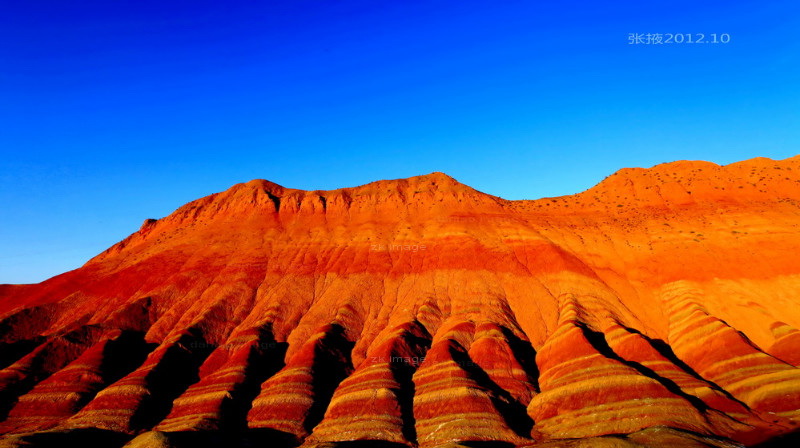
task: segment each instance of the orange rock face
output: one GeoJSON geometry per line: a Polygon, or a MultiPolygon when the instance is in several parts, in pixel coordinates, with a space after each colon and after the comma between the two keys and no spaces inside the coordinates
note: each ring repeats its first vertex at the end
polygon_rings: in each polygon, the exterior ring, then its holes
{"type": "Polygon", "coordinates": [[[726,446],[796,443],[800,414],[800,157],[781,161],[755,159],[724,166],[703,162],[678,162],[647,169],[624,169],[577,196],[513,202],[481,193],[440,173],[331,191],[300,191],[258,179],[187,204],[166,218],[146,221],[140,230],[79,268],[35,285],[0,285],[0,446],[194,447],[198,446],[341,447],[726,446]]]}

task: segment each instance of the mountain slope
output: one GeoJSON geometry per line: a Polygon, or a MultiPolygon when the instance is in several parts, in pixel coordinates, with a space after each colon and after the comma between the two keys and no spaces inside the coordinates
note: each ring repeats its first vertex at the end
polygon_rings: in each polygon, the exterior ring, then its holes
{"type": "Polygon", "coordinates": [[[196,446],[205,443],[324,446],[371,439],[370,445],[436,447],[458,442],[518,446],[570,446],[572,438],[658,446],[730,446],[735,443],[753,444],[795,431],[800,418],[800,371],[796,354],[800,348],[799,265],[794,254],[800,249],[800,158],[778,161],[755,159],[725,166],[702,162],[677,162],[646,169],[624,169],[577,196],[513,202],[481,193],[441,173],[329,191],[297,191],[263,180],[251,181],[185,205],[166,218],[145,221],[140,230],[79,268],[36,285],[0,285],[0,429],[5,447],[69,442],[121,446],[138,434],[130,446],[196,446]]]}

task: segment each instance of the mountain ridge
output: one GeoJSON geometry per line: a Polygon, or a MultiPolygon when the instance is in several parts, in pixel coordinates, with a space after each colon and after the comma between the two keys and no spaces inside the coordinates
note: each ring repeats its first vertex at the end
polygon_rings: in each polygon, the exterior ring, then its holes
{"type": "Polygon", "coordinates": [[[512,201],[481,193],[440,172],[328,191],[290,189],[265,180],[253,180],[188,203],[164,218],[145,221],[139,230],[78,268],[35,285],[0,285],[0,434],[0,446],[36,446],[49,436],[64,443],[89,432],[125,442],[197,447],[205,435],[215,442],[245,446],[264,435],[283,446],[345,446],[354,441],[434,448],[460,442],[516,446],[570,446],[571,439],[631,441],[647,446],[725,446],[750,445],[795,433],[800,422],[800,371],[795,354],[800,348],[800,267],[794,254],[800,249],[800,158],[777,161],[758,159],[726,165],[690,162],[619,171],[585,192],[565,197],[512,201]]]}

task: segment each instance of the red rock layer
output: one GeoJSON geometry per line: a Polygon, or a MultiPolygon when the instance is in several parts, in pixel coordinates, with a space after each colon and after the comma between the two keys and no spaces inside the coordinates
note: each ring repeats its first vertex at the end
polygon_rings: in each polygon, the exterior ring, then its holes
{"type": "Polygon", "coordinates": [[[150,427],[164,417],[163,408],[171,405],[170,395],[183,382],[192,378],[174,378],[186,372],[186,367],[195,363],[198,355],[207,350],[203,341],[185,333],[163,343],[151,353],[137,369],[97,393],[94,399],[73,416],[65,420],[58,426],[62,429],[93,428],[127,433],[150,427]]]}
{"type": "Polygon", "coordinates": [[[375,340],[365,359],[352,374],[343,381],[334,394],[323,419],[305,443],[310,444],[328,442],[369,440],[411,444],[416,439],[410,399],[414,396],[414,385],[411,381],[411,375],[425,358],[425,354],[430,342],[430,335],[417,321],[400,325],[381,339],[375,340]]]}
{"type": "Polygon", "coordinates": [[[330,324],[319,329],[287,363],[285,367],[262,385],[261,392],[253,402],[252,408],[247,416],[248,427],[263,430],[267,429],[297,440],[303,440],[319,421],[338,383],[352,371],[350,356],[351,343],[345,337],[343,328],[337,324],[330,324]]]}
{"type": "Polygon", "coordinates": [[[474,339],[475,327],[473,322],[444,323],[443,329],[436,337],[422,364],[413,377],[416,388],[414,396],[414,412],[419,447],[432,447],[453,441],[498,441],[517,444],[525,443],[525,436],[516,433],[512,428],[516,422],[512,421],[513,415],[502,415],[498,401],[503,398],[495,396],[494,391],[481,379],[480,368],[469,355],[468,351],[474,339]]]}
{"type": "Polygon", "coordinates": [[[539,382],[542,392],[532,400],[528,409],[536,424],[535,430],[550,438],[580,438],[597,436],[617,432],[628,433],[654,426],[668,426],[706,434],[729,431],[736,422],[722,416],[704,414],[682,395],[669,390],[656,374],[646,375],[611,352],[603,353],[601,348],[605,341],[593,342],[589,337],[604,338],[601,333],[591,337],[592,330],[588,329],[577,297],[567,294],[562,297],[559,325],[537,355],[540,372],[539,382]]]}
{"type": "Polygon", "coordinates": [[[494,387],[496,393],[503,396],[503,400],[514,406],[526,408],[532,398],[537,392],[535,383],[538,373],[533,362],[535,354],[529,342],[518,338],[512,331],[493,322],[483,322],[476,327],[474,342],[470,345],[468,355],[475,363],[477,368],[487,375],[485,379],[494,387]]]}
{"type": "Polygon", "coordinates": [[[22,395],[4,423],[0,424],[0,432],[30,432],[48,429],[56,426],[64,419],[71,416],[90,400],[97,392],[110,384],[118,373],[128,368],[133,368],[140,360],[144,348],[137,336],[129,333],[124,333],[119,330],[112,330],[73,361],[36,385],[29,393],[22,395]]]}
{"type": "Polygon", "coordinates": [[[703,292],[687,282],[677,282],[664,287],[663,295],[670,309],[670,342],[677,355],[703,377],[717,384],[754,410],[765,412],[797,422],[800,418],[800,370],[761,351],[742,334],[719,319],[712,316],[699,304],[703,292]]]}
{"type": "MultiPolygon", "coordinates": [[[[13,408],[18,405],[20,395],[26,396],[21,403],[23,408],[30,405],[25,403],[32,397],[24,394],[55,372],[59,372],[66,367],[99,338],[102,330],[95,327],[85,327],[61,336],[49,338],[29,353],[0,372],[0,398],[2,402],[1,410],[4,418],[11,409],[13,418],[17,419],[28,414],[13,413],[13,408]]],[[[16,424],[12,421],[8,429],[14,428],[16,424]]],[[[80,388],[81,384],[74,387],[80,388]]],[[[35,414],[30,416],[35,418],[35,414]]]]}
{"type": "Polygon", "coordinates": [[[249,393],[253,381],[273,373],[282,355],[281,345],[276,343],[267,329],[253,329],[235,335],[212,353],[200,369],[201,380],[191,385],[186,392],[173,401],[172,409],[165,419],[156,426],[156,430],[169,432],[228,429],[237,424],[236,420],[247,405],[247,400],[252,398],[249,393]]]}
{"type": "Polygon", "coordinates": [[[684,397],[698,408],[712,415],[713,419],[726,422],[717,426],[714,433],[752,444],[764,438],[764,434],[787,432],[791,427],[769,423],[767,416],[762,416],[749,409],[746,405],[731,397],[717,385],[703,380],[691,372],[691,368],[685,365],[671,353],[669,346],[663,344],[656,344],[638,332],[624,327],[612,321],[603,331],[610,348],[626,362],[633,363],[640,372],[658,379],[666,387],[673,392],[684,397]],[[722,416],[729,416],[731,421],[722,416]]]}
{"type": "Polygon", "coordinates": [[[773,356],[796,367],[800,367],[800,331],[782,322],[777,322],[771,326],[775,340],[771,346],[765,351],[773,356]]]}

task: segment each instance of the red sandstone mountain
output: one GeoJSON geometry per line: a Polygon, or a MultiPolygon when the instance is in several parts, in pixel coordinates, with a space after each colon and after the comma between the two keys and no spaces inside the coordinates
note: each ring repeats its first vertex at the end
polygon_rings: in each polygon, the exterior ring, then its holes
{"type": "Polygon", "coordinates": [[[301,191],[258,179],[189,203],[163,219],[146,221],[140,230],[77,269],[35,285],[0,285],[0,446],[194,447],[198,446],[541,447],[684,447],[753,445],[795,433],[800,416],[800,157],[781,161],[756,159],[725,166],[704,162],[675,162],[648,169],[622,169],[585,193],[530,201],[509,201],[474,190],[441,173],[330,191],[301,191]]]}

